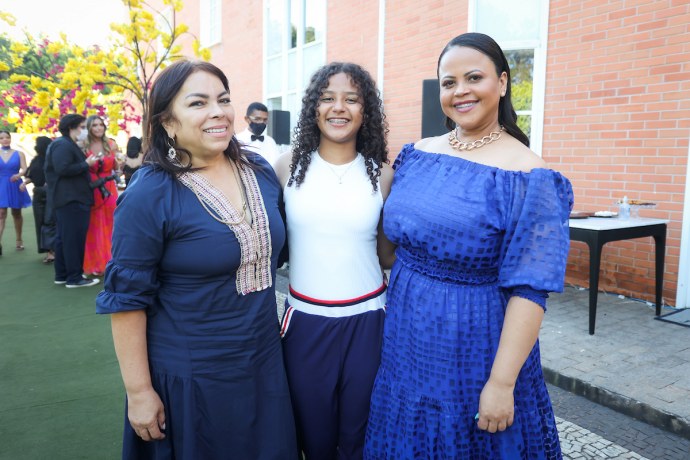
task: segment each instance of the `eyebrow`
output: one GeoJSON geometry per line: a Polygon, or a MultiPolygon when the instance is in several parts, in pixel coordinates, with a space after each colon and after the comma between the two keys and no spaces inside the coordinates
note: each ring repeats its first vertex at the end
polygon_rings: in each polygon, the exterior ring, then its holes
{"type": "MultiPolygon", "coordinates": [[[[325,90],[321,93],[324,94],[333,94],[337,93],[337,91],[329,90],[325,90]]],[[[355,91],[350,92],[350,91],[346,92],[345,93],[345,94],[350,95],[354,95],[359,96],[359,93],[355,91]]]]}
{"type": "MultiPolygon", "coordinates": [[[[482,70],[478,69],[473,69],[463,74],[465,77],[475,72],[479,72],[482,73],[482,70]]],[[[441,78],[455,79],[453,78],[456,78],[452,75],[442,75],[441,78]]]]}
{"type": "MultiPolygon", "coordinates": [[[[197,97],[208,99],[210,96],[208,94],[200,93],[192,93],[186,96],[185,95],[185,99],[196,97],[197,97]]],[[[220,97],[229,93],[230,92],[225,90],[220,93],[219,93],[217,97],[220,97]]]]}

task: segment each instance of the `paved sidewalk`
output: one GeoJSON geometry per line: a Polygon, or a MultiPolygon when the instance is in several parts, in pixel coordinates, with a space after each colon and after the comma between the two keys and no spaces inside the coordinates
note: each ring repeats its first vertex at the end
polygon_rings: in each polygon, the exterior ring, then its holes
{"type": "MultiPolygon", "coordinates": [[[[540,335],[542,363],[548,382],[648,423],[690,439],[690,328],[654,319],[654,307],[646,303],[599,292],[595,336],[588,335],[588,290],[567,287],[564,293],[551,295],[540,335]]],[[[662,315],[674,310],[662,309],[662,315]]]]}

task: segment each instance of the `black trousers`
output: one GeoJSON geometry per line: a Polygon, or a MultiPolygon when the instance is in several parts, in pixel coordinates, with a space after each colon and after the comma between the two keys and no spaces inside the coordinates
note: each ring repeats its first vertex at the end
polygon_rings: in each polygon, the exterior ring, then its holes
{"type": "Polygon", "coordinates": [[[57,233],[54,245],[55,258],[54,267],[56,280],[66,280],[67,284],[79,282],[82,278],[86,239],[90,218],[90,205],[75,202],[71,202],[66,205],[55,209],[55,213],[57,220],[57,233]]]}
{"type": "Polygon", "coordinates": [[[33,192],[32,207],[34,218],[38,252],[41,253],[47,252],[50,248],[44,248],[41,244],[41,228],[44,222],[47,197],[45,186],[35,186],[33,192]]]}

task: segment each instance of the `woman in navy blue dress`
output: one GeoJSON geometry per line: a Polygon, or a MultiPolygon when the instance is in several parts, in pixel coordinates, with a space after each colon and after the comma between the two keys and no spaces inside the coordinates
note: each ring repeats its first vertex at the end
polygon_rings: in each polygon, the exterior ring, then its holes
{"type": "Polygon", "coordinates": [[[553,412],[541,370],[537,338],[549,291],[562,291],[569,244],[568,218],[573,196],[569,181],[528,149],[529,139],[519,130],[511,102],[510,69],[501,48],[487,35],[471,33],[454,38],[441,53],[438,65],[441,104],[450,133],[404,146],[394,165],[395,173],[392,189],[384,208],[384,232],[398,247],[390,279],[381,366],[374,387],[364,458],[372,459],[560,459],[561,453],[553,412]]]}
{"type": "Polygon", "coordinates": [[[234,116],[227,79],[219,69],[210,63],[179,61],[164,70],[153,85],[149,99],[147,164],[136,173],[116,206],[112,258],[106,269],[104,290],[97,297],[97,312],[111,314],[114,342],[127,394],[127,417],[124,434],[123,458],[198,459],[291,459],[296,457],[295,431],[280,343],[274,284],[277,258],[286,236],[278,207],[280,188],[272,168],[259,156],[241,151],[234,135],[234,116]]]}

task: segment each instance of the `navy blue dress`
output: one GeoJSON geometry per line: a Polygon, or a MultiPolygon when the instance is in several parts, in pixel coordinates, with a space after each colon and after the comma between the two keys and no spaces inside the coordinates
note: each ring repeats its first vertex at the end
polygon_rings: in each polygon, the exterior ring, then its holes
{"type": "Polygon", "coordinates": [[[515,404],[514,424],[505,431],[494,434],[477,429],[475,420],[481,391],[487,382],[498,346],[508,299],[515,294],[543,305],[548,291],[562,291],[569,244],[568,218],[573,196],[569,180],[553,170],[535,169],[528,173],[499,169],[452,156],[419,151],[411,144],[405,146],[396,160],[393,186],[384,208],[384,230],[388,238],[398,245],[389,283],[382,360],[373,391],[365,452],[366,459],[500,459],[551,460],[561,458],[556,424],[541,369],[538,343],[534,346],[518,376],[514,392],[515,404]]]}
{"type": "MultiPolygon", "coordinates": [[[[147,313],[147,346],[153,385],[164,405],[166,418],[166,440],[143,442],[132,429],[125,414],[123,459],[294,459],[297,452],[293,416],[282,357],[274,284],[269,288],[241,296],[236,291],[235,273],[241,261],[238,240],[228,226],[213,219],[190,190],[166,172],[145,165],[134,176],[126,191],[120,196],[115,213],[112,259],[106,268],[104,290],[97,297],[97,313],[109,313],[145,309],[147,313]]],[[[257,154],[249,159],[259,165],[255,172],[269,220],[272,246],[271,273],[275,277],[277,257],[285,240],[284,224],[278,209],[280,186],[272,168],[257,154]]]]}

